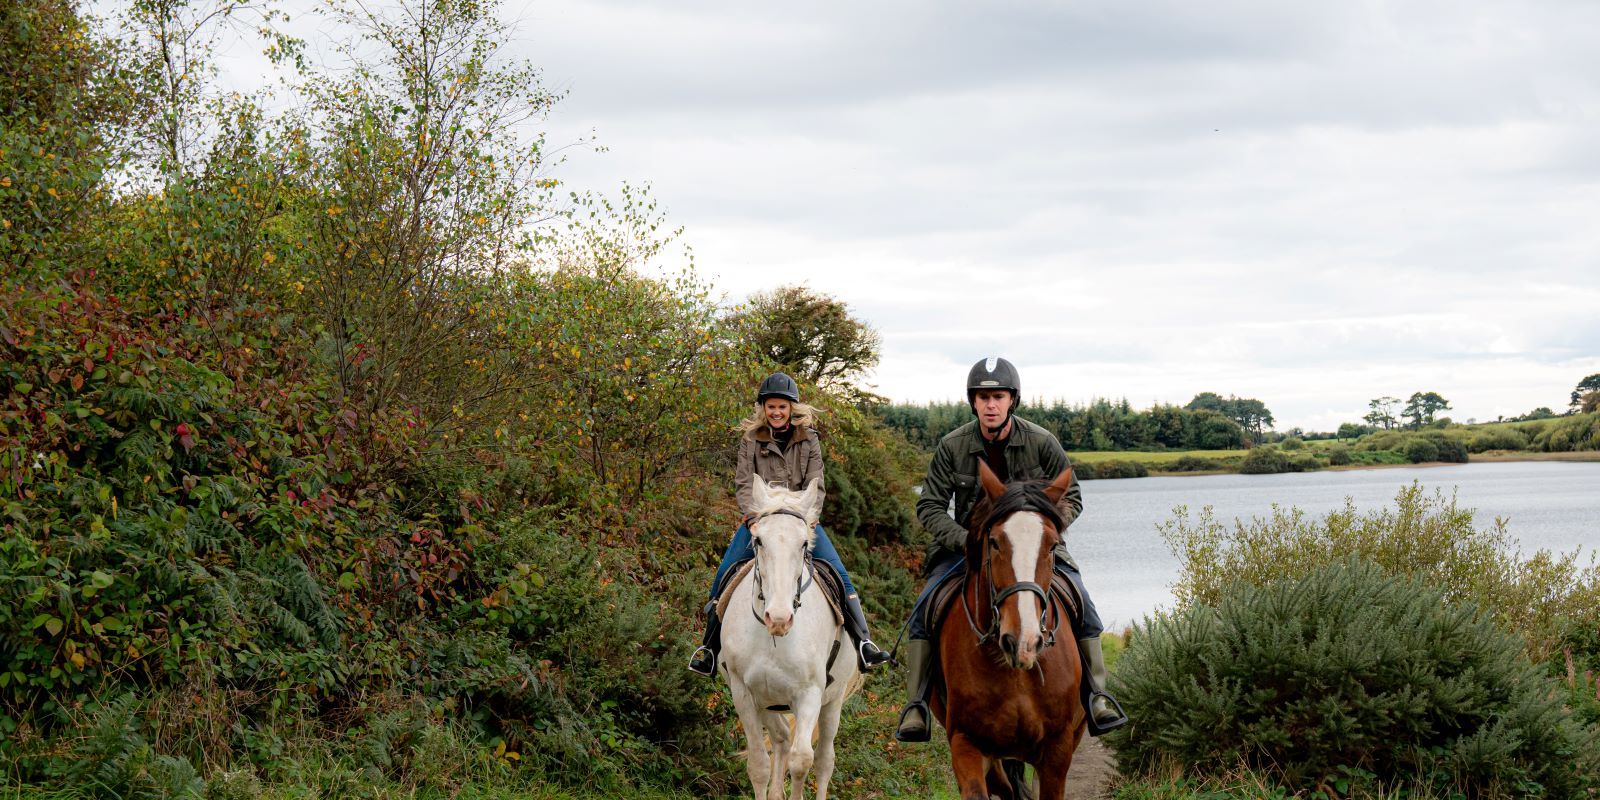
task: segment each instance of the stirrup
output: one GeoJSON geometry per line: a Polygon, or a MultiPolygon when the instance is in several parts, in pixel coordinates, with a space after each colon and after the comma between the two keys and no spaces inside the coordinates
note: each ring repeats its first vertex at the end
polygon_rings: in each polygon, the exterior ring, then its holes
{"type": "Polygon", "coordinates": [[[1086,717],[1089,734],[1093,737],[1097,737],[1123,726],[1130,720],[1117,699],[1105,692],[1095,692],[1091,691],[1089,696],[1089,700],[1086,707],[1086,717]],[[1112,709],[1117,713],[1117,717],[1109,722],[1101,723],[1096,720],[1093,710],[1095,698],[1104,698],[1112,709]]]}
{"type": "Polygon", "coordinates": [[[897,741],[904,743],[919,743],[928,742],[931,737],[931,713],[927,704],[922,701],[910,701],[900,714],[894,737],[897,741]],[[913,710],[922,712],[923,726],[920,731],[914,730],[909,731],[905,730],[906,718],[913,710]]]}
{"type": "Polygon", "coordinates": [[[863,672],[873,670],[885,663],[891,661],[891,654],[882,650],[869,639],[863,639],[858,646],[858,665],[863,672]],[[868,649],[869,645],[872,649],[870,655],[868,649]]]}
{"type": "Polygon", "coordinates": [[[716,669],[717,655],[708,645],[700,645],[692,655],[688,667],[689,671],[708,677],[714,676],[716,669]]]}

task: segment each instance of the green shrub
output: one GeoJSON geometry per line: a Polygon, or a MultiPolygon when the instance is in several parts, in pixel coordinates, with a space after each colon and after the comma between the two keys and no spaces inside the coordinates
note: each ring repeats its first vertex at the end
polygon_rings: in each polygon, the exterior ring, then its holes
{"type": "Polygon", "coordinates": [[[1112,459],[1093,463],[1092,475],[1079,475],[1085,479],[1093,478],[1098,479],[1131,478],[1144,477],[1148,476],[1148,467],[1141,462],[1112,459]]]}
{"type": "Polygon", "coordinates": [[[1225,465],[1220,461],[1215,459],[1185,455],[1162,467],[1165,471],[1182,472],[1214,471],[1224,469],[1225,465]]]}
{"type": "Polygon", "coordinates": [[[1295,472],[1303,472],[1316,471],[1323,468],[1323,464],[1314,455],[1306,454],[1295,457],[1289,460],[1288,467],[1288,471],[1295,472]]]}
{"type": "Polygon", "coordinates": [[[1328,462],[1330,466],[1340,466],[1352,464],[1352,458],[1350,448],[1345,445],[1340,444],[1329,447],[1328,454],[1328,462]]]}
{"type": "Polygon", "coordinates": [[[1286,472],[1290,469],[1289,461],[1286,455],[1276,448],[1271,446],[1259,446],[1252,449],[1243,461],[1240,470],[1243,474],[1274,474],[1286,472]]]}
{"type": "Polygon", "coordinates": [[[1509,427],[1496,427],[1480,430],[1474,433],[1469,440],[1468,448],[1471,453],[1480,453],[1492,450],[1524,450],[1529,448],[1529,439],[1524,433],[1515,428],[1509,427]]]}
{"type": "Polygon", "coordinates": [[[1576,415],[1552,422],[1535,434],[1532,443],[1532,448],[1548,452],[1587,451],[1600,450],[1600,412],[1576,415]]]}
{"type": "Polygon", "coordinates": [[[1469,459],[1469,451],[1466,442],[1458,437],[1440,437],[1436,443],[1439,451],[1438,460],[1450,463],[1467,463],[1469,459]]]}
{"type": "Polygon", "coordinates": [[[1412,437],[1403,444],[1402,452],[1411,463],[1419,463],[1437,461],[1440,457],[1440,449],[1438,443],[1434,439],[1422,437],[1412,437]]]}
{"type": "Polygon", "coordinates": [[[1274,507],[1269,517],[1238,521],[1230,528],[1218,522],[1207,508],[1192,520],[1184,509],[1161,526],[1163,538],[1182,563],[1174,592],[1180,603],[1219,604],[1226,586],[1239,581],[1260,585],[1287,578],[1297,578],[1354,556],[1371,561],[1393,573],[1417,577],[1444,592],[1452,602],[1473,603],[1495,616],[1505,628],[1525,634],[1529,653],[1540,660],[1554,654],[1561,640],[1576,623],[1600,628],[1600,568],[1579,566],[1577,553],[1555,554],[1542,550],[1522,555],[1501,519],[1482,529],[1475,526],[1473,512],[1440,493],[1428,494],[1416,482],[1397,493],[1394,507],[1360,514],[1352,504],[1314,520],[1297,509],[1274,507]]]}
{"type": "Polygon", "coordinates": [[[1291,436],[1284,439],[1277,444],[1280,448],[1287,451],[1299,450],[1305,447],[1305,441],[1298,437],[1291,436]]]}
{"type": "Polygon", "coordinates": [[[1375,565],[1353,560],[1260,587],[1242,583],[1229,587],[1216,607],[1198,604],[1150,620],[1123,655],[1112,685],[1133,721],[1113,736],[1124,769],[1148,770],[1171,758],[1196,770],[1230,770],[1240,764],[1272,774],[1292,791],[1311,791],[1353,767],[1430,790],[1456,790],[1471,796],[1537,795],[1554,798],[1581,798],[1600,787],[1600,731],[1577,720],[1560,703],[1554,682],[1526,659],[1519,640],[1419,581],[1394,578],[1375,565]]]}

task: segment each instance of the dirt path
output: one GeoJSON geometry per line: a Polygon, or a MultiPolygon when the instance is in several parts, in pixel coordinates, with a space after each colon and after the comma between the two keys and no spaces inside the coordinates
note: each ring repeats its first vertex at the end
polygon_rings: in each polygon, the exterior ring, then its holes
{"type": "Polygon", "coordinates": [[[1110,796],[1110,785],[1116,773],[1113,754],[1098,739],[1085,735],[1076,752],[1068,777],[1066,795],[1067,800],[1102,800],[1110,796]]]}

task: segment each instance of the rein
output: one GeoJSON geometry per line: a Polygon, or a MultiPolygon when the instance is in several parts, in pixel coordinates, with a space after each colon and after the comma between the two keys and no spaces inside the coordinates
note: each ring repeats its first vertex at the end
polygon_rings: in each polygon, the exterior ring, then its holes
{"type": "MultiPolygon", "coordinates": [[[[798,611],[802,606],[802,595],[813,584],[815,577],[815,563],[809,542],[801,544],[801,555],[805,568],[803,576],[796,576],[796,587],[793,599],[793,608],[798,611]]],[[[760,566],[760,558],[756,557],[752,569],[756,590],[756,602],[764,606],[766,600],[763,577],[760,566]]],[[[778,509],[760,514],[748,523],[751,526],[763,519],[775,515],[789,515],[806,522],[804,514],[788,509],[778,509]]],[[[756,605],[751,607],[752,615],[759,622],[766,624],[756,605]]],[[[762,545],[760,538],[754,538],[753,546],[758,552],[762,545]]]]}
{"type": "MultiPolygon", "coordinates": [[[[989,599],[989,626],[980,631],[964,590],[960,598],[963,611],[979,647],[998,636],[1001,616],[1000,606],[1010,596],[1026,592],[1038,596],[1042,610],[1039,621],[1040,631],[1044,636],[1043,647],[1053,646],[1065,615],[1052,593],[1037,583],[1030,581],[1017,581],[997,591],[993,573],[993,563],[990,557],[991,547],[980,546],[980,569],[989,599]],[[1054,611],[1054,626],[1047,626],[1047,620],[1054,611]]],[[[1059,532],[1064,526],[1060,514],[1038,486],[1024,485],[1009,490],[1001,497],[980,528],[985,539],[991,538],[993,527],[1016,513],[1027,512],[1036,513],[1049,519],[1059,532]]]]}

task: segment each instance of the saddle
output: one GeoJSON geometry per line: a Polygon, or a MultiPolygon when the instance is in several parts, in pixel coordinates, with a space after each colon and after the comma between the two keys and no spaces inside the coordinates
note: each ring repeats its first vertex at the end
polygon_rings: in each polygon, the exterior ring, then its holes
{"type": "MultiPolygon", "coordinates": [[[[836,625],[844,625],[844,616],[842,611],[843,583],[831,566],[820,560],[813,560],[816,580],[827,600],[836,625]]],[[[747,559],[734,568],[730,570],[717,594],[716,611],[719,619],[727,619],[729,605],[736,590],[753,568],[755,563],[754,559],[747,559]]]]}
{"type": "MultiPolygon", "coordinates": [[[[940,624],[950,606],[960,598],[964,584],[965,568],[949,573],[940,581],[923,610],[924,629],[929,631],[930,640],[938,641],[940,624]]],[[[1080,630],[1082,619],[1082,600],[1079,588],[1058,568],[1052,570],[1050,591],[1052,608],[1065,610],[1067,615],[1066,626],[1070,631],[1080,630]]]]}

